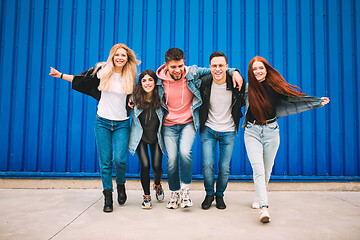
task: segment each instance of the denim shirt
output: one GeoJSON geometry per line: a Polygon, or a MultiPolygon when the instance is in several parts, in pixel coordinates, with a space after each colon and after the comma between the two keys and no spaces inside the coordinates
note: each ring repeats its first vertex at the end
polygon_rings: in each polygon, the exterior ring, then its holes
{"type": "MultiPolygon", "coordinates": [[[[201,94],[200,96],[201,77],[208,74],[212,74],[209,68],[202,68],[195,65],[188,67],[188,72],[186,76],[187,81],[187,85],[189,89],[193,94],[193,102],[191,108],[195,130],[196,130],[196,132],[200,125],[199,116],[199,110],[202,103],[201,94]]],[[[165,112],[165,118],[167,114],[168,113],[168,109],[164,101],[163,102],[164,93],[164,89],[162,81],[163,80],[159,78],[157,83],[158,87],[158,91],[162,107],[164,108],[165,112]]],[[[231,68],[226,71],[231,75],[232,75],[235,69],[231,68]]]]}
{"type": "MultiPolygon", "coordinates": [[[[279,118],[299,113],[317,108],[321,106],[322,99],[318,97],[310,96],[295,97],[293,96],[288,96],[286,97],[288,98],[279,100],[279,101],[276,106],[276,118],[279,118]]],[[[248,84],[246,84],[245,94],[246,106],[244,121],[242,125],[242,129],[246,126],[247,122],[247,114],[249,106],[248,97],[247,98],[248,90],[248,84]]]]}
{"type": "MultiPolygon", "coordinates": [[[[132,117],[133,115],[129,139],[128,148],[129,151],[133,156],[143,135],[143,129],[139,119],[139,115],[143,112],[143,109],[140,109],[135,106],[137,105],[135,105],[132,112],[132,117]]],[[[160,122],[158,131],[157,132],[157,137],[160,148],[163,154],[164,154],[165,148],[161,132],[164,114],[162,108],[160,107],[159,109],[155,109],[155,111],[157,115],[160,122]]]]}

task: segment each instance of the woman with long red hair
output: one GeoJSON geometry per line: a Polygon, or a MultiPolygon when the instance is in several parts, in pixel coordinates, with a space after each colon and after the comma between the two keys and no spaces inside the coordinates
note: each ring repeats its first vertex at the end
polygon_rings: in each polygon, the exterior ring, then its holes
{"type": "Polygon", "coordinates": [[[264,58],[257,56],[250,61],[248,69],[248,84],[246,90],[246,110],[243,127],[245,127],[244,138],[247,154],[253,170],[253,177],[256,193],[256,199],[252,205],[252,208],[260,208],[260,221],[266,223],[270,221],[269,209],[266,187],[269,181],[275,158],[280,142],[279,131],[279,127],[276,119],[282,117],[302,112],[326,105],[330,100],[326,97],[312,97],[302,93],[300,88],[287,83],[278,71],[273,68],[264,58]]]}

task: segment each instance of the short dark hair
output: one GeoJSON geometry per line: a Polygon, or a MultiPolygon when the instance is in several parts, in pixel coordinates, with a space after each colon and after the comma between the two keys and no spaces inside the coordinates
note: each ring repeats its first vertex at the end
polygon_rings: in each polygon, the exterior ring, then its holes
{"type": "Polygon", "coordinates": [[[183,51],[181,49],[177,48],[170,48],[165,54],[165,59],[166,63],[167,63],[173,60],[180,61],[178,60],[184,59],[185,61],[185,56],[183,51]]]}
{"type": "Polygon", "coordinates": [[[219,51],[215,52],[213,52],[210,56],[209,60],[209,64],[211,62],[212,58],[217,57],[224,57],[227,65],[228,63],[227,56],[223,53],[219,51]]]}

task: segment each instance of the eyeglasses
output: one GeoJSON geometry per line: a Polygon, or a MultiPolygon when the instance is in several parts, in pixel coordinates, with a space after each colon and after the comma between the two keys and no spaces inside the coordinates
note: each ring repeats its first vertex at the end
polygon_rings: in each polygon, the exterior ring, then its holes
{"type": "Polygon", "coordinates": [[[227,66],[226,65],[220,64],[214,64],[210,65],[211,70],[212,69],[215,69],[220,68],[218,69],[223,69],[227,66]]]}

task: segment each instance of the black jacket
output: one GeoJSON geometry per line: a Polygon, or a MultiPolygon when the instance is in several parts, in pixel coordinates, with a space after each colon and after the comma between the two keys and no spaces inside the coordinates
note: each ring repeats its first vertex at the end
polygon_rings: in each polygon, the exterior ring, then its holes
{"type": "MultiPolygon", "coordinates": [[[[238,132],[240,119],[243,115],[241,111],[241,107],[246,105],[244,98],[245,92],[245,88],[246,84],[244,79],[241,90],[239,92],[238,88],[234,88],[232,78],[227,72],[226,79],[226,89],[232,91],[232,108],[231,112],[235,125],[236,130],[238,132]]],[[[200,108],[200,114],[199,112],[200,120],[200,132],[202,132],[208,117],[211,88],[212,84],[213,78],[211,74],[201,77],[201,83],[200,92],[202,100],[202,104],[200,108]]]]}
{"type": "MultiPolygon", "coordinates": [[[[85,71],[79,74],[74,76],[72,83],[72,89],[73,89],[80,92],[90,96],[94,98],[98,101],[100,100],[101,96],[101,91],[97,90],[100,83],[100,79],[96,77],[96,73],[93,77],[92,74],[95,68],[91,68],[91,69],[85,71]]],[[[129,98],[132,95],[127,95],[126,102],[126,103],[127,116],[130,116],[131,108],[127,105],[129,98]]]]}

